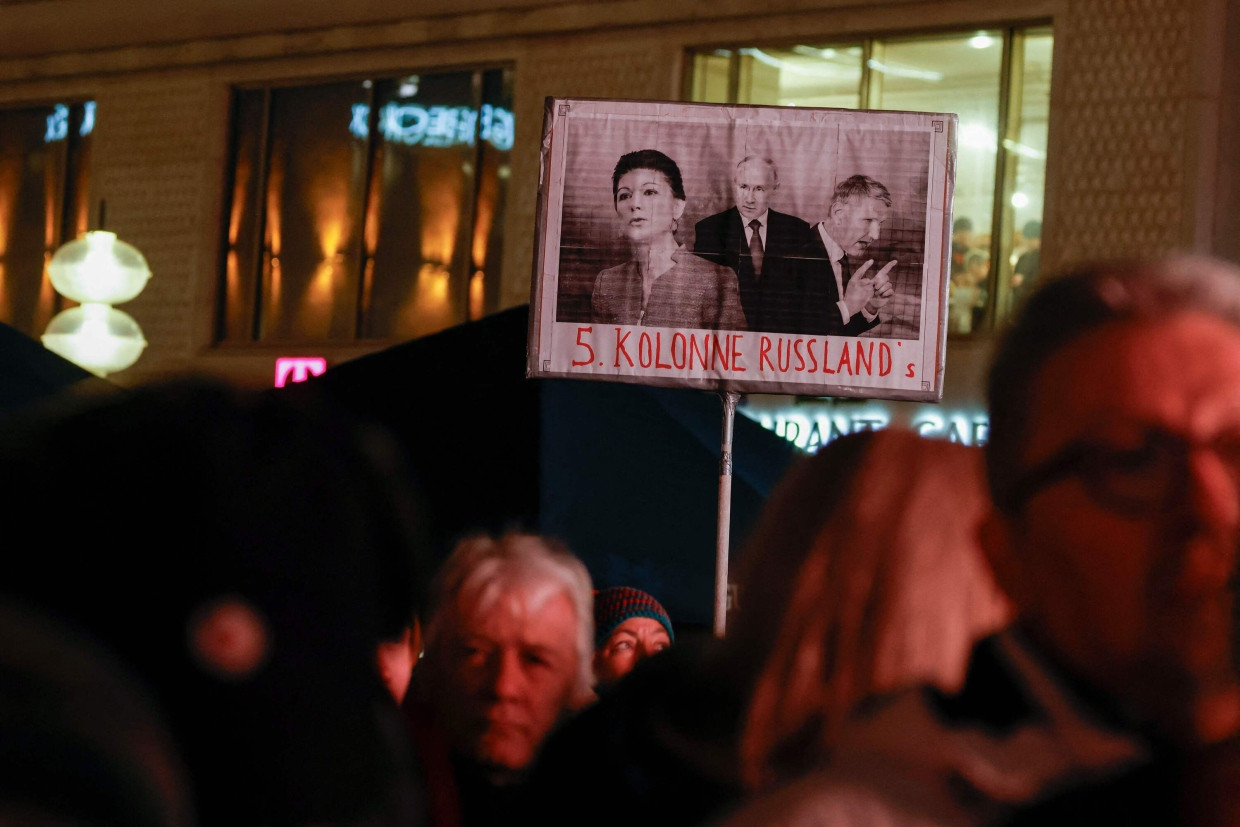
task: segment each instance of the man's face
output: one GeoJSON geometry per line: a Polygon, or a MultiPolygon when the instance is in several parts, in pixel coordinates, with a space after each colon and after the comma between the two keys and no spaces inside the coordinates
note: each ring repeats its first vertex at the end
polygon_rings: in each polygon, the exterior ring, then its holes
{"type": "Polygon", "coordinates": [[[836,203],[831,209],[828,221],[830,236],[850,255],[856,257],[864,257],[870,244],[878,240],[882,224],[888,219],[890,210],[881,200],[862,196],[853,198],[846,202],[836,203]]]}
{"type": "Polygon", "coordinates": [[[775,187],[770,170],[765,163],[756,163],[751,161],[737,168],[734,180],[734,185],[737,208],[746,222],[760,216],[767,210],[770,196],[775,187]]]}
{"type": "Polygon", "coordinates": [[[1201,313],[1179,313],[1160,321],[1115,323],[1093,331],[1051,357],[1035,383],[1023,468],[1035,468],[1055,457],[1088,457],[1034,490],[1014,517],[1001,518],[1003,542],[989,545],[998,573],[1037,635],[1073,670],[1174,737],[1209,741],[1220,730],[1236,726],[1233,638],[1233,582],[1240,531],[1240,497],[1235,470],[1240,466],[1240,330],[1201,313]]]}
{"type": "Polygon", "coordinates": [[[438,709],[454,751],[467,756],[491,772],[501,775],[521,770],[531,763],[546,736],[562,715],[570,708],[579,667],[577,645],[577,621],[571,600],[561,589],[543,590],[508,588],[494,603],[484,609],[458,603],[445,621],[457,621],[443,631],[441,659],[442,680],[438,709]]]}

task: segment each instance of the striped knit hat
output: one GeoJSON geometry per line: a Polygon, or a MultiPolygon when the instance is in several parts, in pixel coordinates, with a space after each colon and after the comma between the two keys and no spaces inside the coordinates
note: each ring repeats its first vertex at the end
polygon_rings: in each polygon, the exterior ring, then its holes
{"type": "Polygon", "coordinates": [[[634,588],[621,586],[597,591],[594,598],[595,643],[596,649],[602,646],[617,627],[630,618],[643,617],[655,619],[663,625],[667,632],[670,640],[674,640],[672,623],[668,614],[655,598],[646,592],[634,588]]]}

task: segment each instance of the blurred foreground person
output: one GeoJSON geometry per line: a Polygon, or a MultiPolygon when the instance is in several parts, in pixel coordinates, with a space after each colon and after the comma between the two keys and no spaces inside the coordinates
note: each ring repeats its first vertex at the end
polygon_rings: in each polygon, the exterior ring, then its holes
{"type": "Polygon", "coordinates": [[[594,597],[595,640],[594,671],[600,690],[613,685],[643,660],[670,647],[674,639],[672,622],[665,609],[652,595],[633,587],[613,587],[597,592],[594,597]]]}
{"type": "Polygon", "coordinates": [[[983,522],[982,539],[997,578],[1012,597],[1019,613],[1015,627],[975,646],[964,686],[954,695],[918,691],[899,698],[841,737],[841,763],[824,775],[804,782],[739,824],[980,824],[1006,820],[1053,824],[1092,818],[1109,823],[1240,824],[1240,686],[1236,671],[1236,557],[1240,520],[1240,271],[1210,259],[1186,258],[1097,267],[1054,280],[1034,294],[997,353],[989,385],[991,425],[987,470],[997,509],[983,522]]]}
{"type": "Polygon", "coordinates": [[[0,452],[0,510],[10,532],[42,539],[0,559],[0,590],[67,623],[112,653],[144,683],[158,704],[185,765],[198,822],[205,825],[404,824],[420,822],[412,757],[398,710],[387,696],[372,660],[379,641],[397,635],[415,602],[421,519],[387,438],[305,394],[295,404],[281,394],[247,394],[201,380],[149,386],[35,422],[9,423],[0,452]]]}
{"type": "Polygon", "coordinates": [[[810,769],[829,756],[841,722],[869,693],[936,679],[948,686],[958,683],[971,642],[1003,624],[1008,610],[982,563],[975,530],[985,504],[979,452],[963,446],[923,439],[912,433],[890,430],[840,437],[797,466],[773,493],[746,548],[739,572],[741,605],[724,641],[687,641],[641,665],[550,743],[538,778],[556,808],[554,823],[572,823],[574,812],[590,811],[592,824],[697,824],[714,817],[753,790],[810,769]]]}
{"type": "Polygon", "coordinates": [[[30,827],[59,827],[63,825],[126,825],[130,827],[191,827],[195,822],[182,762],[156,704],[132,673],[85,635],[27,606],[0,599],[0,824],[30,827]]]}
{"type": "Polygon", "coordinates": [[[421,653],[422,644],[420,624],[416,618],[401,630],[399,637],[383,641],[378,645],[376,653],[376,664],[382,679],[396,703],[401,704],[406,696],[413,672],[421,653]]]}
{"type": "Polygon", "coordinates": [[[406,705],[419,744],[446,746],[451,762],[449,772],[430,773],[429,783],[438,789],[438,823],[457,817],[466,825],[508,824],[530,801],[523,781],[547,734],[566,716],[593,699],[591,657],[593,650],[592,588],[588,572],[578,559],[535,535],[508,534],[496,539],[481,535],[462,541],[444,564],[432,587],[424,657],[415,672],[410,704],[406,705]],[[453,803],[443,787],[453,786],[459,814],[452,814],[453,803]]]}
{"type": "Polygon", "coordinates": [[[976,527],[987,506],[981,452],[959,444],[927,439],[909,431],[891,430],[841,438],[792,475],[771,501],[751,542],[757,552],[746,559],[739,574],[745,604],[728,641],[734,660],[756,676],[740,741],[741,772],[748,788],[758,789],[799,775],[829,759],[844,720],[869,696],[926,682],[948,689],[959,687],[972,643],[1006,624],[1011,610],[987,570],[976,540],[976,527]],[[805,520],[817,502],[826,506],[818,519],[805,520]],[[833,452],[852,452],[844,469],[833,452]],[[849,480],[843,490],[831,490],[841,477],[849,480]]]}

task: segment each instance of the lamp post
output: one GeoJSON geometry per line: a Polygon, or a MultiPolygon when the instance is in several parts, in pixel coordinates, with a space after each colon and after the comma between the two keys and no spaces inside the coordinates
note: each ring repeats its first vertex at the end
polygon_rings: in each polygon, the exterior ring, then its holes
{"type": "Polygon", "coordinates": [[[58,293],[81,304],[60,313],[52,319],[42,339],[45,346],[57,354],[102,377],[128,368],[136,362],[147,343],[137,323],[131,316],[111,306],[131,300],[139,294],[151,276],[146,260],[135,247],[117,239],[115,232],[93,231],[60,247],[49,264],[50,281],[58,293]]]}

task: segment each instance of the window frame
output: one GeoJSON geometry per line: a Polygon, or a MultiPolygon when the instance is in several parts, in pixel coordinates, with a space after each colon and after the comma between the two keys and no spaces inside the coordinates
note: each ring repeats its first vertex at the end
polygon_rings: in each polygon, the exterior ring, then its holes
{"type": "MultiPolygon", "coordinates": [[[[61,246],[79,237],[91,227],[92,220],[98,218],[98,228],[103,229],[104,205],[100,202],[98,216],[92,215],[91,192],[91,175],[93,164],[93,140],[88,140],[94,133],[97,115],[97,96],[88,94],[65,97],[51,101],[6,102],[0,110],[0,117],[5,113],[47,111],[47,126],[43,146],[64,141],[64,151],[57,160],[55,196],[59,203],[54,211],[44,210],[44,228],[43,261],[35,291],[38,296],[32,317],[20,319],[12,316],[1,321],[34,338],[41,336],[48,323],[60,312],[74,304],[52,288],[47,268],[53,255],[61,246]],[[52,116],[60,106],[65,109],[64,135],[49,140],[52,116]],[[88,120],[90,128],[83,132],[88,120]]],[[[0,270],[7,280],[19,275],[6,267],[7,263],[0,257],[0,270]]],[[[0,239],[0,249],[4,249],[6,239],[0,239]]]]}
{"type": "MultiPolygon", "coordinates": [[[[404,339],[399,336],[364,336],[371,290],[369,262],[373,259],[362,238],[347,262],[357,283],[351,337],[343,338],[309,336],[294,338],[264,338],[264,302],[271,256],[266,240],[268,209],[265,199],[271,165],[271,123],[273,94],[281,90],[350,83],[367,84],[368,132],[358,231],[364,235],[369,219],[376,159],[379,154],[381,113],[375,104],[375,90],[383,83],[413,76],[472,74],[472,105],[479,110],[484,101],[483,76],[490,71],[504,72],[515,87],[515,64],[503,61],[485,61],[474,64],[376,70],[328,75],[238,82],[229,85],[221,213],[217,237],[218,260],[214,272],[210,348],[228,350],[309,346],[334,349],[369,348],[404,339]],[[249,257],[256,271],[243,313],[245,335],[228,334],[228,261],[234,247],[230,239],[237,173],[239,107],[242,93],[262,93],[258,151],[259,160],[253,197],[257,202],[249,257]]],[[[455,243],[470,250],[478,217],[478,199],[485,140],[480,140],[481,118],[475,127],[470,184],[455,243]]],[[[453,299],[464,313],[457,323],[475,320],[469,295],[472,273],[452,273],[453,299]]],[[[498,271],[483,283],[484,297],[480,317],[497,310],[501,275],[498,271]]],[[[496,213],[502,216],[509,203],[506,191],[502,193],[496,213]]]]}
{"type": "MultiPolygon", "coordinates": [[[[1010,311],[1011,256],[1015,229],[1015,210],[1012,204],[1019,156],[1008,146],[1019,133],[1023,100],[1025,41],[1030,35],[1055,34],[1051,18],[1034,18],[1024,20],[976,23],[906,30],[861,31],[842,36],[837,33],[819,38],[811,34],[790,38],[768,39],[740,44],[736,42],[692,45],[686,48],[682,68],[681,97],[688,102],[694,101],[695,83],[695,57],[712,52],[729,52],[726,104],[739,106],[740,80],[742,50],[753,48],[785,48],[808,43],[827,47],[862,46],[857,109],[868,109],[882,77],[869,66],[877,43],[967,35],[981,30],[1002,31],[996,131],[995,181],[992,201],[988,280],[995,288],[988,290],[982,323],[967,333],[948,332],[950,340],[966,340],[992,337],[1006,322],[1010,311]]],[[[1046,213],[1044,187],[1042,215],[1046,213]]],[[[1048,105],[1047,118],[1049,127],[1050,110],[1048,105]]]]}

